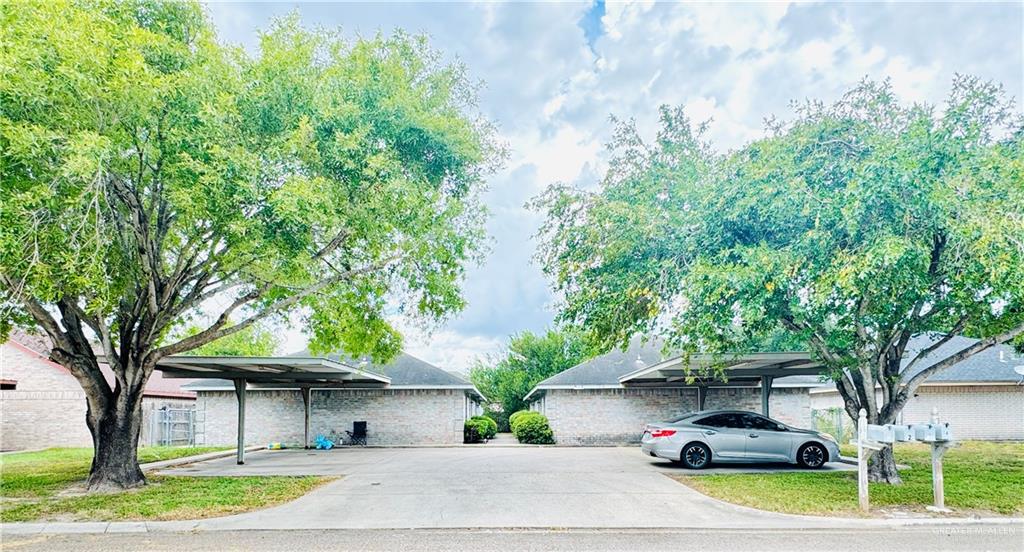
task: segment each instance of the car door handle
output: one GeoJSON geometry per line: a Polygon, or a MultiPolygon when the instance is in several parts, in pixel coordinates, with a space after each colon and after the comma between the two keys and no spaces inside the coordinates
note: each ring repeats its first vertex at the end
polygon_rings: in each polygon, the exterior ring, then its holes
{"type": "Polygon", "coordinates": [[[750,436],[748,437],[753,438],[758,438],[759,436],[759,435],[755,433],[752,433],[748,435],[750,436]]]}
{"type": "Polygon", "coordinates": [[[715,435],[716,433],[716,432],[712,430],[711,430],[704,431],[704,434],[707,435],[715,435]]]}

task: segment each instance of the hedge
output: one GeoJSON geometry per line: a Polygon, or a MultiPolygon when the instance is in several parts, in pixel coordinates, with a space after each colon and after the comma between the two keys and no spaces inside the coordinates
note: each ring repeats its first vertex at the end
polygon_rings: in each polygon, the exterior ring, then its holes
{"type": "Polygon", "coordinates": [[[510,431],[515,420],[522,416],[522,415],[532,413],[528,410],[521,410],[511,414],[508,419],[509,423],[510,431]]]}
{"type": "Polygon", "coordinates": [[[485,425],[485,430],[483,436],[484,439],[491,439],[495,437],[498,431],[498,423],[488,416],[478,415],[470,418],[470,420],[482,421],[485,425]]]}
{"type": "Polygon", "coordinates": [[[511,424],[513,433],[520,443],[531,444],[554,444],[553,433],[549,425],[548,418],[537,412],[528,412],[518,413],[514,414],[514,419],[511,424]]]}
{"type": "Polygon", "coordinates": [[[464,443],[478,443],[483,442],[490,429],[489,425],[486,421],[477,419],[470,419],[465,421],[464,426],[464,443]]]}

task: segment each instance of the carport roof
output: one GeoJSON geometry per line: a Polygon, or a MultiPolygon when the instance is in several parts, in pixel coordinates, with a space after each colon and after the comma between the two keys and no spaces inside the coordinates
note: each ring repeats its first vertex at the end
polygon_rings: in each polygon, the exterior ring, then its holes
{"type": "Polygon", "coordinates": [[[297,386],[363,388],[409,389],[450,389],[463,390],[479,400],[486,400],[472,384],[457,376],[403,352],[387,364],[374,364],[367,358],[354,359],[338,353],[332,353],[322,357],[311,356],[307,349],[288,356],[274,357],[204,357],[176,356],[161,360],[157,368],[172,377],[203,378],[183,387],[191,391],[216,391],[233,389],[232,379],[243,379],[252,384],[252,388],[274,389],[293,388],[297,386]],[[268,374],[267,370],[285,370],[268,374]],[[238,367],[246,367],[245,371],[234,369],[238,367]]]}
{"type": "Polygon", "coordinates": [[[671,383],[686,380],[688,375],[695,376],[698,381],[724,381],[713,376],[713,370],[720,370],[728,382],[739,382],[759,383],[763,375],[778,378],[793,376],[818,376],[824,367],[807,353],[799,352],[760,353],[725,355],[692,354],[673,358],[624,374],[618,378],[619,383],[626,384],[659,383],[671,383]]]}
{"type": "MultiPolygon", "coordinates": [[[[161,371],[165,377],[178,378],[213,379],[224,380],[243,379],[247,381],[271,384],[276,383],[353,383],[383,385],[390,383],[390,378],[328,359],[308,357],[242,357],[220,356],[182,356],[167,357],[158,361],[156,369],[161,371]]],[[[198,382],[187,387],[202,387],[198,382]]]]}
{"type": "MultiPolygon", "coordinates": [[[[374,363],[370,357],[363,357],[355,358],[336,352],[323,355],[326,359],[349,366],[355,366],[368,372],[381,375],[389,378],[391,386],[427,386],[450,387],[472,387],[469,382],[451,373],[404,352],[400,352],[394,359],[385,364],[374,363]]],[[[293,354],[283,358],[304,357],[312,357],[308,349],[293,354]]]]}
{"type": "Polygon", "coordinates": [[[712,356],[712,355],[667,356],[662,353],[664,343],[655,339],[645,342],[634,338],[626,350],[617,349],[583,362],[576,366],[540,382],[525,398],[548,389],[617,389],[642,386],[686,386],[687,368],[696,376],[707,375],[702,369],[717,366],[723,368],[728,381],[698,377],[698,384],[727,385],[760,385],[761,376],[785,378],[785,382],[775,382],[775,387],[814,387],[822,385],[819,374],[823,368],[806,353],[762,353],[712,356]]]}

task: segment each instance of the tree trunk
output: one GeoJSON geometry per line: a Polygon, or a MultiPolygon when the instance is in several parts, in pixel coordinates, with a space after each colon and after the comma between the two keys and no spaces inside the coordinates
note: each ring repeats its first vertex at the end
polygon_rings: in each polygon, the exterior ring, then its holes
{"type": "Polygon", "coordinates": [[[902,480],[897,470],[892,447],[891,444],[876,453],[869,459],[868,474],[869,480],[873,482],[883,482],[888,484],[897,485],[902,484],[902,480]]]}
{"type": "Polygon", "coordinates": [[[91,403],[87,415],[87,423],[93,438],[94,454],[86,488],[91,491],[104,491],[121,490],[146,485],[146,480],[138,464],[137,447],[141,428],[142,410],[142,393],[140,385],[138,389],[117,394],[116,399],[107,409],[95,409],[91,403]]]}

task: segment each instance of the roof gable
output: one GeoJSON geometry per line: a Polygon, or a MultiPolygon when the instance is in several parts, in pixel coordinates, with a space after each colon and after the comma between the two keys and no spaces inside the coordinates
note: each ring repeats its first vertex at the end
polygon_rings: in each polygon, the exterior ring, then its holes
{"type": "MultiPolygon", "coordinates": [[[[1019,382],[1022,376],[1013,371],[1015,367],[1024,365],[1024,356],[1018,354],[1008,345],[996,345],[970,357],[928,378],[926,382],[1019,382]]],[[[904,375],[904,380],[979,341],[977,339],[961,336],[955,336],[922,360],[913,370],[913,374],[904,375]]],[[[942,336],[938,334],[918,335],[909,342],[902,363],[905,368],[916,357],[917,353],[934,343],[942,336]]]]}
{"type": "MultiPolygon", "coordinates": [[[[403,386],[446,387],[452,386],[459,387],[471,387],[470,383],[463,379],[451,373],[404,352],[400,352],[393,360],[385,364],[376,364],[368,357],[354,358],[340,352],[336,352],[318,356],[371,372],[376,373],[387,377],[391,379],[390,387],[403,386]]],[[[307,348],[287,356],[300,357],[314,357],[307,348]]]]}
{"type": "Polygon", "coordinates": [[[638,338],[634,338],[625,350],[617,349],[582,362],[571,368],[548,378],[539,383],[536,387],[555,386],[590,385],[619,385],[619,377],[638,369],[664,360],[667,356],[662,354],[663,341],[655,339],[644,342],[638,338]]]}

